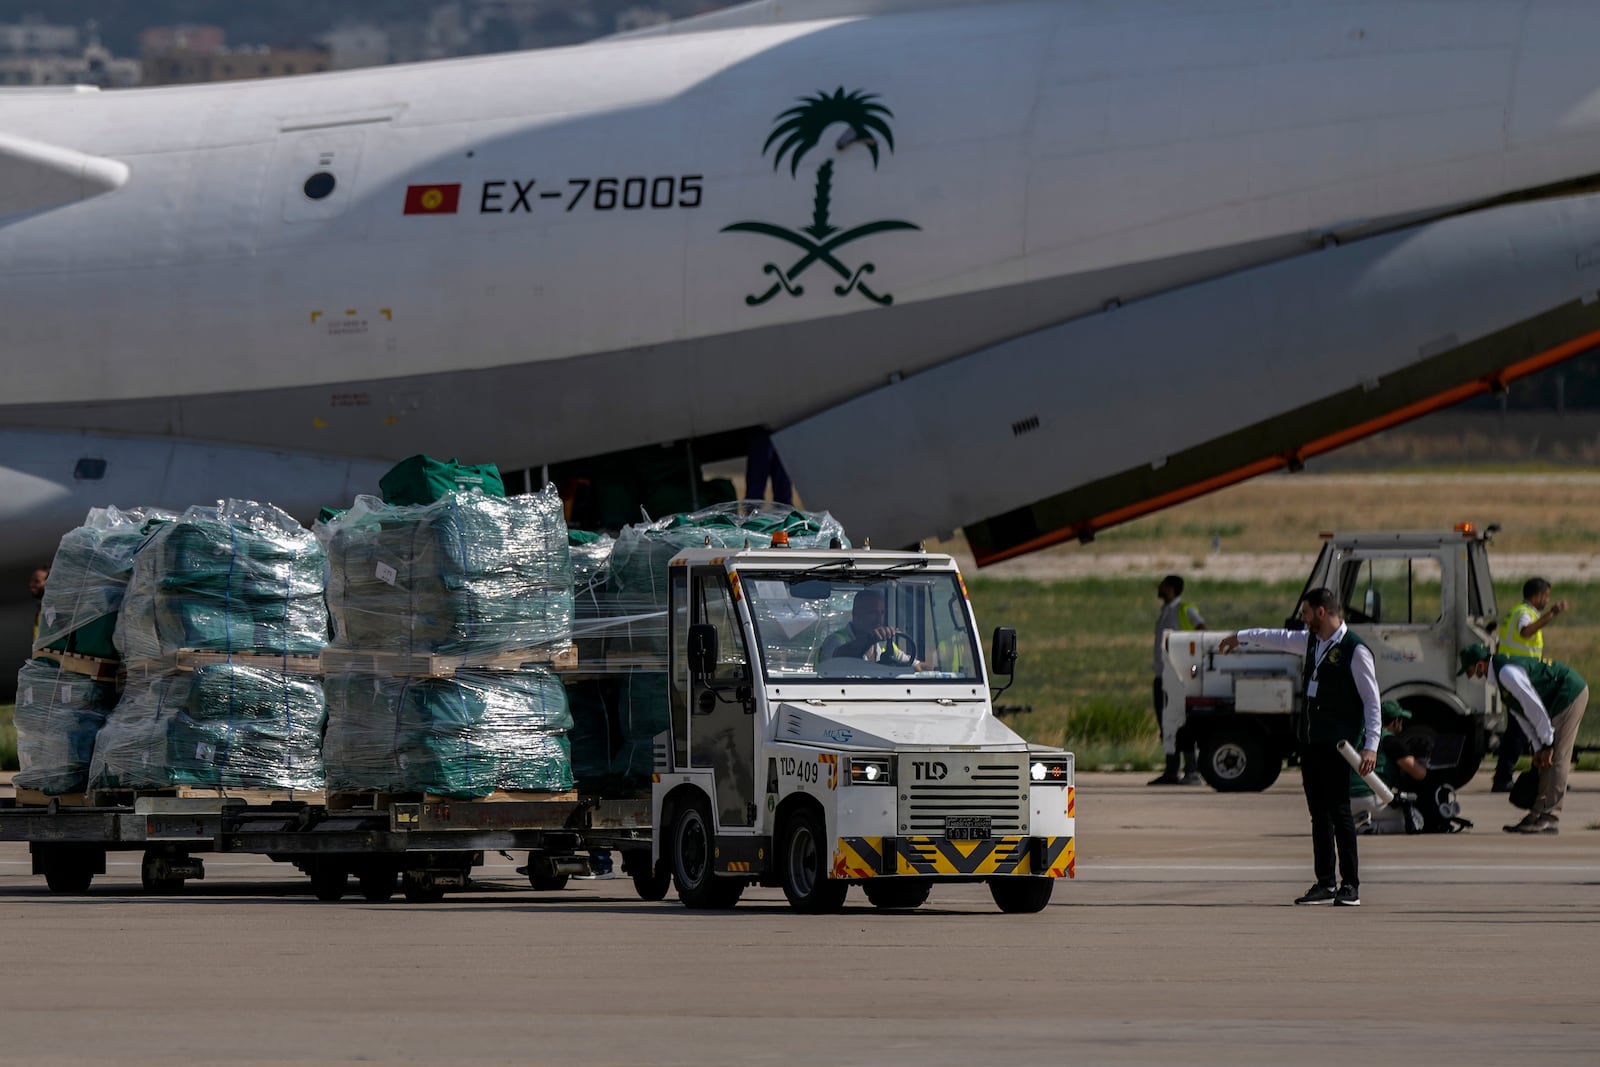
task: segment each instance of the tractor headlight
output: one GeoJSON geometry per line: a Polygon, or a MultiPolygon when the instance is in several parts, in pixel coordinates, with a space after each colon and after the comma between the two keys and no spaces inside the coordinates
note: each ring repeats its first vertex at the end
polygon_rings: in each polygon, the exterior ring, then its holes
{"type": "Polygon", "coordinates": [[[892,757],[886,756],[849,757],[849,783],[857,785],[894,785],[893,762],[892,757]]]}
{"type": "Polygon", "coordinates": [[[1030,766],[1030,778],[1034,784],[1070,786],[1074,784],[1074,760],[1071,754],[1060,757],[1043,757],[1034,759],[1030,766]]]}

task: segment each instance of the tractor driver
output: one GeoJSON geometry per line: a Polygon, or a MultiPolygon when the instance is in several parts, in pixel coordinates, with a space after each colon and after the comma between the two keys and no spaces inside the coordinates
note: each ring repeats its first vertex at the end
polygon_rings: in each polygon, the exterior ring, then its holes
{"type": "Polygon", "coordinates": [[[886,625],[886,600],[884,590],[878,587],[867,587],[857,593],[853,602],[851,621],[847,626],[834,632],[824,639],[819,653],[819,659],[851,658],[889,665],[903,665],[915,671],[930,669],[929,665],[915,659],[915,647],[903,632],[886,625]]]}

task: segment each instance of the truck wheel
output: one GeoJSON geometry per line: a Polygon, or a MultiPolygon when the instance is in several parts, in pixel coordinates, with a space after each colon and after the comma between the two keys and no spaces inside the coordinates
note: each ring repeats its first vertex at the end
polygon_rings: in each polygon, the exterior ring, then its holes
{"type": "Polygon", "coordinates": [[[625,855],[624,864],[630,874],[637,894],[642,900],[654,902],[664,899],[671,886],[672,873],[669,865],[665,862],[652,867],[650,852],[633,852],[625,855]]]}
{"type": "Polygon", "coordinates": [[[909,910],[918,908],[926,902],[931,893],[931,879],[896,877],[898,878],[868,879],[862,883],[866,897],[875,907],[885,910],[909,910]]]}
{"type": "Polygon", "coordinates": [[[997,906],[1003,913],[1037,913],[1046,907],[1053,893],[1054,879],[1029,876],[1012,876],[988,880],[988,887],[997,906]]]}
{"type": "Polygon", "coordinates": [[[444,890],[428,871],[406,871],[403,876],[403,887],[405,899],[411,903],[437,903],[443,900],[444,890]]]}
{"type": "Polygon", "coordinates": [[[527,876],[532,889],[540,891],[559,891],[565,889],[570,879],[570,875],[553,873],[545,861],[545,853],[530,852],[528,856],[527,876]]]}
{"type": "Polygon", "coordinates": [[[1269,747],[1258,731],[1247,727],[1225,727],[1212,729],[1201,744],[1200,770],[1207,783],[1220,792],[1243,792],[1264,790],[1277,780],[1282,768],[1282,760],[1269,751],[1269,747]]]}
{"type": "Polygon", "coordinates": [[[155,851],[146,851],[141,862],[141,885],[146,893],[170,895],[181,892],[185,880],[181,878],[164,877],[166,867],[163,854],[155,851]]]}
{"type": "Polygon", "coordinates": [[[698,796],[680,805],[675,816],[672,833],[673,876],[680,901],[688,908],[724,910],[734,907],[742,894],[745,883],[735,879],[718,878],[714,872],[715,838],[708,806],[704,800],[698,796]]]}
{"type": "Polygon", "coordinates": [[[831,851],[827,848],[822,819],[813,810],[801,809],[793,814],[786,823],[780,857],[783,888],[788,901],[795,910],[813,914],[839,911],[843,906],[849,887],[848,881],[831,879],[828,860],[831,851]]]}
{"type": "Polygon", "coordinates": [[[391,869],[367,869],[360,874],[359,879],[360,890],[364,899],[370,902],[379,903],[389,901],[396,891],[399,873],[391,869]]]}
{"type": "Polygon", "coordinates": [[[312,891],[317,900],[325,902],[334,902],[340,900],[344,895],[347,887],[348,873],[343,867],[333,864],[320,862],[313,865],[309,873],[312,891]]]}
{"type": "Polygon", "coordinates": [[[64,858],[55,860],[50,864],[45,873],[46,884],[52,892],[66,894],[81,894],[87,892],[92,882],[94,875],[89,865],[74,858],[64,858]]]}

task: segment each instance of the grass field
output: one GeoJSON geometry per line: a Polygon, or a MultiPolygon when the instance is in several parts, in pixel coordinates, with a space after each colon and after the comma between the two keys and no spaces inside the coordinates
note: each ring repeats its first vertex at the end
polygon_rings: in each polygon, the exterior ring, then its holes
{"type": "MultiPolygon", "coordinates": [[[[1156,608],[1155,577],[1044,582],[969,578],[968,585],[983,635],[998,625],[1014,626],[1020,635],[1017,681],[999,702],[1032,706],[1033,711],[1010,721],[1029,740],[1073,749],[1085,769],[1151,769],[1160,764],[1160,745],[1151,703],[1151,649],[1156,608]]],[[[1197,575],[1186,591],[1215,629],[1281,625],[1300,592],[1301,582],[1210,582],[1197,575]]],[[[1600,680],[1600,583],[1589,585],[1562,584],[1560,593],[1571,600],[1572,609],[1548,629],[1546,641],[1550,656],[1600,680]]],[[[1600,715],[1587,715],[1579,739],[1582,744],[1600,744],[1600,715]]],[[[1520,599],[1520,585],[1497,585],[1497,596],[1506,610],[1520,599]]],[[[1600,769],[1600,756],[1589,755],[1581,765],[1600,769]]]]}

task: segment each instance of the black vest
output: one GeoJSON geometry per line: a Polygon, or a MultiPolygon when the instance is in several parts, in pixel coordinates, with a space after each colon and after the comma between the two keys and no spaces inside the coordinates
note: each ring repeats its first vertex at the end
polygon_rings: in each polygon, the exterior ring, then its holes
{"type": "Polygon", "coordinates": [[[1347,629],[1343,638],[1327,651],[1319,667],[1315,658],[1317,639],[1314,634],[1309,634],[1302,679],[1302,692],[1307,692],[1313,678],[1318,683],[1316,696],[1306,696],[1296,722],[1296,737],[1302,743],[1334,745],[1343,739],[1359,750],[1364,730],[1363,700],[1355,683],[1352,669],[1356,648],[1366,647],[1361,639],[1347,629]]]}

